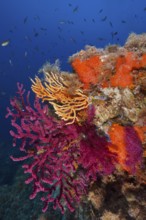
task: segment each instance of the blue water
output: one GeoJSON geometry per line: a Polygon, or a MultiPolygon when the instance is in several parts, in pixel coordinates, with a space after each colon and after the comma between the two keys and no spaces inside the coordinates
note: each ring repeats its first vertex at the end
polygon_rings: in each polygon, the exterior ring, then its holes
{"type": "Polygon", "coordinates": [[[29,77],[35,78],[34,77],[40,67],[47,61],[53,63],[56,59],[60,60],[62,70],[71,70],[70,66],[68,62],[68,57],[80,50],[84,48],[85,45],[94,45],[97,47],[103,47],[107,45],[117,43],[123,45],[128,36],[131,32],[142,33],[146,31],[145,25],[146,19],[146,4],[145,0],[93,0],[89,1],[81,0],[27,0],[0,0],[0,44],[8,39],[11,42],[5,47],[0,46],[0,126],[0,137],[3,142],[9,137],[8,128],[9,123],[4,119],[5,109],[9,102],[9,98],[15,94],[17,81],[22,82],[28,89],[30,86],[30,82],[29,77]]]}
{"type": "Polygon", "coordinates": [[[20,82],[24,84],[26,89],[30,89],[31,83],[29,77],[34,78],[41,66],[47,61],[54,63],[56,59],[60,60],[61,69],[71,71],[71,68],[68,62],[68,57],[84,48],[85,45],[93,45],[97,47],[104,47],[110,44],[118,44],[123,45],[129,34],[133,32],[140,34],[146,32],[146,0],[61,0],[0,0],[0,148],[1,162],[4,164],[8,159],[11,152],[11,138],[9,134],[10,126],[10,121],[5,119],[6,108],[9,104],[10,98],[14,96],[17,89],[15,83],[20,82]],[[9,40],[9,45],[3,47],[1,46],[2,42],[9,40]]]}

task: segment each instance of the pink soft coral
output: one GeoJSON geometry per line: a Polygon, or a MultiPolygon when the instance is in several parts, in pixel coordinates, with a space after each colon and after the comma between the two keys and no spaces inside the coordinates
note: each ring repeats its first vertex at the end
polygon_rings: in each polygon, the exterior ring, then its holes
{"type": "Polygon", "coordinates": [[[85,193],[86,184],[84,178],[80,173],[76,178],[74,175],[76,172],[77,167],[76,166],[77,160],[78,144],[75,140],[78,138],[78,134],[74,125],[70,125],[66,126],[63,122],[59,122],[51,116],[50,117],[48,106],[44,105],[43,108],[40,104],[38,99],[35,99],[34,106],[35,107],[31,107],[27,95],[27,101],[24,100],[23,95],[25,91],[24,90],[22,85],[18,84],[18,88],[19,98],[15,97],[11,102],[12,110],[8,107],[8,113],[6,117],[11,116],[12,118],[11,123],[16,131],[11,130],[10,133],[13,138],[13,146],[16,146],[16,142],[21,143],[20,147],[20,151],[24,152],[24,156],[20,156],[18,159],[11,155],[12,161],[25,161],[28,159],[27,163],[23,164],[24,173],[28,173],[30,176],[25,182],[26,184],[33,183],[33,191],[31,195],[30,194],[30,199],[35,198],[38,193],[41,192],[43,193],[41,200],[44,201],[44,206],[43,211],[46,211],[50,202],[53,202],[54,206],[54,209],[59,208],[63,214],[66,205],[71,211],[75,210],[73,204],[79,201],[81,196],[84,191],[85,193]]]}

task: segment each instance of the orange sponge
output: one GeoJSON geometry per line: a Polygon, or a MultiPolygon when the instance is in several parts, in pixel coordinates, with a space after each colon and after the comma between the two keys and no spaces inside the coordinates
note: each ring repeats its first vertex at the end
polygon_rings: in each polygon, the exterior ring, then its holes
{"type": "Polygon", "coordinates": [[[112,145],[109,145],[109,149],[112,153],[116,153],[118,158],[117,157],[119,164],[120,164],[122,168],[127,170],[127,168],[125,164],[125,161],[127,157],[127,152],[125,147],[124,136],[125,135],[124,131],[124,127],[119,125],[120,124],[113,124],[110,128],[108,133],[109,133],[110,138],[112,145]]]}
{"type": "Polygon", "coordinates": [[[138,128],[135,128],[131,126],[122,126],[118,124],[114,124],[110,127],[109,132],[109,134],[111,142],[111,145],[108,147],[111,152],[116,154],[118,163],[120,164],[122,168],[130,173],[135,173],[140,165],[142,160],[142,152],[143,152],[142,148],[142,144],[141,139],[143,139],[143,135],[138,128]]]}
{"type": "Polygon", "coordinates": [[[99,56],[97,55],[93,56],[92,56],[84,60],[80,60],[79,58],[75,58],[72,62],[71,64],[74,70],[78,75],[80,80],[84,85],[84,88],[87,89],[88,89],[91,84],[95,85],[98,81],[98,78],[100,74],[100,68],[102,63],[99,56]]]}

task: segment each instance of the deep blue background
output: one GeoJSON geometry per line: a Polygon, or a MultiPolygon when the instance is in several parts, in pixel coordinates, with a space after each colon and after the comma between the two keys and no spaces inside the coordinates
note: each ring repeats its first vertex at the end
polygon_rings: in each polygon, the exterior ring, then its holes
{"type": "MultiPolygon", "coordinates": [[[[15,95],[17,82],[22,82],[28,90],[31,84],[29,77],[34,78],[37,73],[39,68],[47,61],[53,62],[57,59],[59,59],[61,63],[61,69],[72,71],[68,63],[68,57],[80,50],[84,48],[85,45],[94,45],[97,47],[102,47],[115,43],[123,45],[128,36],[131,32],[140,33],[146,32],[146,0],[0,0],[0,44],[6,40],[10,40],[9,46],[4,47],[0,46],[0,143],[11,146],[11,137],[9,136],[10,120],[5,120],[6,108],[9,104],[9,99],[15,95]],[[115,34],[113,38],[113,33],[115,34]]],[[[0,151],[4,151],[4,148],[0,148],[0,151]]]]}

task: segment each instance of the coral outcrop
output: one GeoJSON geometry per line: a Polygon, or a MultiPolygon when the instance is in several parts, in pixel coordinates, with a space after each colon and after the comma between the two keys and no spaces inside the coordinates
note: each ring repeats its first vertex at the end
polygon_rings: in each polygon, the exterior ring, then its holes
{"type": "MultiPolygon", "coordinates": [[[[43,211],[46,211],[50,203],[53,203],[54,209],[59,208],[63,214],[68,209],[73,212],[79,203],[88,195],[88,199],[93,205],[95,209],[102,207],[103,197],[106,193],[105,183],[109,187],[111,183],[120,182],[121,186],[129,177],[139,185],[146,184],[146,88],[146,34],[139,35],[131,34],[123,47],[115,45],[111,45],[103,49],[88,46],[68,59],[73,69],[73,73],[61,72],[57,63],[54,65],[45,64],[41,70],[44,75],[44,79],[36,76],[32,83],[32,90],[36,95],[33,106],[29,100],[29,93],[25,96],[25,92],[22,85],[18,83],[18,96],[10,100],[11,107],[9,107],[7,117],[11,117],[11,124],[13,128],[10,133],[13,138],[13,145],[19,148],[22,153],[20,157],[11,156],[12,160],[17,161],[26,161],[23,165],[24,172],[29,175],[26,184],[33,184],[33,191],[29,199],[34,199],[39,192],[42,196],[41,199],[44,203],[43,211]],[[98,200],[96,197],[99,191],[103,192],[102,198],[98,200]],[[98,181],[103,185],[105,189],[99,189],[98,181]]],[[[118,211],[117,215],[107,210],[100,215],[98,219],[125,219],[122,215],[121,210],[118,211]]],[[[122,188],[124,193],[129,189],[122,188]]],[[[131,211],[133,207],[131,204],[131,211]]]]}

